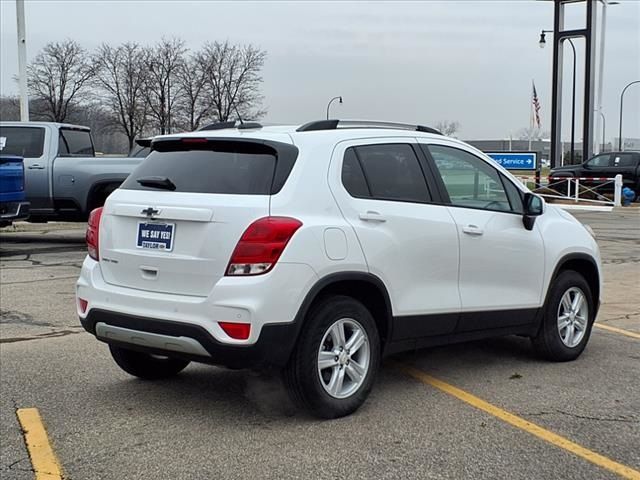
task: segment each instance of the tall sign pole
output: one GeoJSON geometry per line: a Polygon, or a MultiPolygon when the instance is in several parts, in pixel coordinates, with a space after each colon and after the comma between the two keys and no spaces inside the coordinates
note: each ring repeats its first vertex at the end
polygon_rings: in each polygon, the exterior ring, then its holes
{"type": "Polygon", "coordinates": [[[594,135],[594,153],[600,153],[601,149],[604,150],[605,146],[604,132],[605,124],[604,115],[602,111],[603,97],[604,71],[605,43],[607,6],[609,0],[603,0],[600,34],[599,61],[598,78],[597,101],[596,110],[599,114],[596,118],[596,131],[594,135]],[[597,134],[602,132],[603,140],[601,146],[599,141],[600,135],[597,134]]]}
{"type": "Polygon", "coordinates": [[[25,19],[24,0],[16,0],[17,32],[18,54],[18,63],[19,69],[18,73],[20,102],[20,117],[21,121],[29,121],[29,110],[27,84],[26,63],[26,38],[25,19]]]}
{"type": "MultiPolygon", "coordinates": [[[[596,48],[596,0],[554,0],[555,7],[554,12],[554,46],[553,69],[551,153],[551,168],[559,165],[562,161],[561,141],[562,69],[563,65],[562,58],[562,48],[565,41],[576,38],[584,38],[585,44],[584,77],[582,154],[582,162],[591,157],[593,151],[594,125],[595,56],[596,48]],[[564,11],[565,5],[571,3],[585,3],[585,28],[566,30],[564,26],[564,11]]],[[[576,148],[572,141],[572,149],[576,148]]]]}

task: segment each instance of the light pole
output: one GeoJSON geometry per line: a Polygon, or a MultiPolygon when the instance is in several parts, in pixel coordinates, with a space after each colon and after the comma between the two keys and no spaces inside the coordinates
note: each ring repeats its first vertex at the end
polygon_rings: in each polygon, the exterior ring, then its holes
{"type": "Polygon", "coordinates": [[[623,149],[622,137],[623,111],[623,103],[624,95],[627,89],[634,84],[640,83],[640,80],[636,80],[631,82],[624,87],[621,93],[620,100],[620,105],[619,128],[619,141],[618,148],[621,152],[623,149]]]}
{"type": "Polygon", "coordinates": [[[606,125],[605,121],[605,117],[602,111],[600,111],[598,112],[602,121],[602,152],[604,152],[605,148],[605,129],[606,125]]]}
{"type": "MultiPolygon", "coordinates": [[[[605,43],[605,38],[607,18],[607,7],[610,5],[618,5],[619,1],[601,0],[602,4],[602,13],[600,33],[600,47],[598,80],[597,103],[596,111],[602,115],[602,122],[603,137],[604,135],[604,117],[602,114],[603,92],[604,75],[605,43]]],[[[597,147],[597,141],[595,138],[600,127],[598,123],[596,126],[596,132],[594,135],[594,142],[597,147]]],[[[598,147],[594,153],[599,153],[599,149],[598,147]]]]}
{"type": "Polygon", "coordinates": [[[343,102],[342,96],[335,96],[337,97],[333,97],[328,103],[327,107],[327,111],[326,116],[327,120],[329,119],[329,115],[330,107],[333,101],[338,100],[341,105],[343,102]]]}
{"type": "Polygon", "coordinates": [[[26,40],[25,17],[24,0],[16,0],[17,37],[19,74],[18,75],[20,98],[20,118],[22,122],[29,121],[29,114],[28,93],[27,84],[26,61],[26,40]]]}
{"type": "MultiPolygon", "coordinates": [[[[571,132],[570,160],[570,164],[574,164],[575,140],[575,114],[576,92],[576,53],[575,46],[570,38],[567,38],[571,46],[573,54],[573,70],[572,87],[571,132]]],[[[546,33],[553,33],[553,30],[541,30],[539,44],[540,48],[544,48],[546,44],[546,33]]]]}

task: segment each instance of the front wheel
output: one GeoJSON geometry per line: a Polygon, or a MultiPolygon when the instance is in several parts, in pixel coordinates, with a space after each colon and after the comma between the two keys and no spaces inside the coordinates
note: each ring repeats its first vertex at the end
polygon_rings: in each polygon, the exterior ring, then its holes
{"type": "Polygon", "coordinates": [[[544,315],[539,332],[532,340],[535,349],[543,357],[553,361],[570,361],[575,359],[582,353],[589,339],[595,316],[594,302],[590,288],[583,276],[574,271],[567,270],[560,273],[551,286],[544,309],[544,315]]]}
{"type": "Polygon", "coordinates": [[[112,357],[120,368],[131,375],[148,380],[154,380],[172,377],[176,375],[189,365],[190,361],[176,358],[159,356],[136,351],[123,348],[110,344],[109,347],[112,357]]]}
{"type": "Polygon", "coordinates": [[[284,372],[285,382],[295,400],[313,414],[322,418],[337,418],[351,414],[364,403],[372,387],[380,362],[380,343],[376,324],[371,314],[363,304],[350,297],[336,295],[324,298],[313,307],[308,315],[295,350],[284,372]]]}

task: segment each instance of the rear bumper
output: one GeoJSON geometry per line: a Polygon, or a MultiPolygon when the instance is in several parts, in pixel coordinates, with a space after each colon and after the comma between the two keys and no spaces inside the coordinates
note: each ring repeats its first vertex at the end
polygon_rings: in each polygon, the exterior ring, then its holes
{"type": "Polygon", "coordinates": [[[296,317],[306,294],[317,280],[317,275],[308,265],[280,263],[269,274],[253,277],[222,277],[207,297],[200,297],[149,291],[123,287],[106,283],[102,275],[100,263],[86,256],[76,287],[76,298],[88,302],[85,311],[77,300],[77,313],[84,328],[101,340],[128,348],[185,357],[201,362],[240,368],[247,367],[258,367],[268,364],[279,365],[286,363],[297,334],[296,317]],[[219,321],[248,323],[252,326],[247,340],[232,339],[219,325],[219,321]]]}
{"type": "Polygon", "coordinates": [[[23,202],[4,202],[0,203],[0,221],[11,221],[24,219],[28,217],[29,213],[30,203],[22,201],[23,202]]]}
{"type": "Polygon", "coordinates": [[[219,342],[206,330],[200,326],[170,321],[125,314],[96,309],[92,309],[85,318],[79,319],[86,331],[94,335],[102,341],[134,350],[179,357],[200,362],[235,368],[255,368],[285,365],[293,349],[297,331],[294,323],[264,325],[258,341],[250,345],[230,345],[219,342]]]}

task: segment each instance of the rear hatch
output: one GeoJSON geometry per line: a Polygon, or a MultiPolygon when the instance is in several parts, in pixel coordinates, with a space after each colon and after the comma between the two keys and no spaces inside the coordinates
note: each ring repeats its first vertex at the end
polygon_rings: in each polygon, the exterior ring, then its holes
{"type": "Polygon", "coordinates": [[[269,215],[270,195],[280,190],[295,161],[297,150],[293,145],[273,141],[220,138],[211,139],[190,137],[182,139],[157,139],[153,145],[154,150],[107,201],[100,226],[100,264],[105,281],[111,284],[148,291],[207,297],[215,284],[224,274],[233,251],[244,230],[255,220],[269,215]]]}

